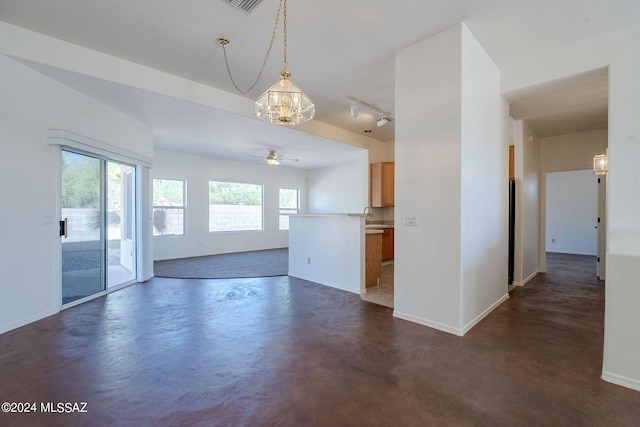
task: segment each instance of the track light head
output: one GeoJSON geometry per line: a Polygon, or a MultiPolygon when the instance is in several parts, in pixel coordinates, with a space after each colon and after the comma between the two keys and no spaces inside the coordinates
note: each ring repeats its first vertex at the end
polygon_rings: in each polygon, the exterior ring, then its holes
{"type": "Polygon", "coordinates": [[[391,121],[391,119],[387,117],[382,117],[381,119],[377,121],[377,127],[381,127],[386,125],[387,124],[391,121]]]}

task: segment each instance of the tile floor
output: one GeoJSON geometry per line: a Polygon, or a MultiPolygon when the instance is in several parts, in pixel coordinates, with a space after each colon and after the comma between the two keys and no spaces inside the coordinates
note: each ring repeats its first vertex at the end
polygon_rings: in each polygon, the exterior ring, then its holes
{"type": "Polygon", "coordinates": [[[361,295],[362,300],[381,305],[392,308],[394,307],[394,264],[382,265],[382,271],[380,281],[378,286],[371,287],[367,288],[367,292],[361,295]]]}

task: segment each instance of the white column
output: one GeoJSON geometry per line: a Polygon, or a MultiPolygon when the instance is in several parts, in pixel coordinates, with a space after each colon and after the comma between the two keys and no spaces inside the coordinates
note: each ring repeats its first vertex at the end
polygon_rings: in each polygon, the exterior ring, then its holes
{"type": "Polygon", "coordinates": [[[395,217],[396,228],[395,287],[395,316],[458,335],[462,335],[507,296],[507,210],[508,124],[507,105],[500,95],[499,71],[465,26],[461,24],[399,51],[396,57],[396,131],[395,158],[396,164],[395,217]],[[417,217],[417,225],[404,225],[405,217],[417,217]]]}
{"type": "Polygon", "coordinates": [[[609,173],[607,179],[607,252],[605,328],[603,379],[628,387],[640,390],[640,314],[640,130],[640,83],[637,77],[640,73],[640,58],[632,53],[640,50],[640,29],[618,41],[613,61],[610,66],[609,129],[609,173]]]}

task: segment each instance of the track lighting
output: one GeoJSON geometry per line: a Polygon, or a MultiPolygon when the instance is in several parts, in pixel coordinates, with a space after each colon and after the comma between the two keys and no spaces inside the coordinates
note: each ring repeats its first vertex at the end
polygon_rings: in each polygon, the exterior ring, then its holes
{"type": "Polygon", "coordinates": [[[391,119],[387,117],[382,117],[381,119],[377,121],[377,127],[381,127],[386,125],[387,124],[391,121],[391,119]]]}
{"type": "Polygon", "coordinates": [[[352,103],[351,108],[351,117],[358,117],[358,105],[363,107],[376,113],[380,116],[380,120],[377,121],[377,126],[380,127],[384,126],[393,120],[390,113],[384,111],[374,105],[365,102],[347,95],[346,99],[352,103]]]}

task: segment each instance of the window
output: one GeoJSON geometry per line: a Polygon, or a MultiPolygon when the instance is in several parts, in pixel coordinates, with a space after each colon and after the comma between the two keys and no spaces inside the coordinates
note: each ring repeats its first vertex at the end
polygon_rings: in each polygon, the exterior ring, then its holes
{"type": "Polygon", "coordinates": [[[294,214],[299,212],[299,190],[295,188],[280,188],[279,195],[279,213],[281,214],[279,217],[279,230],[289,230],[289,216],[284,214],[294,214]]]}
{"type": "Polygon", "coordinates": [[[263,230],[263,188],[261,185],[215,181],[209,181],[209,231],[212,232],[263,230]]]}
{"type": "Polygon", "coordinates": [[[184,235],[185,187],[185,181],[181,180],[163,179],[153,179],[153,236],[170,235],[184,235]]]}

